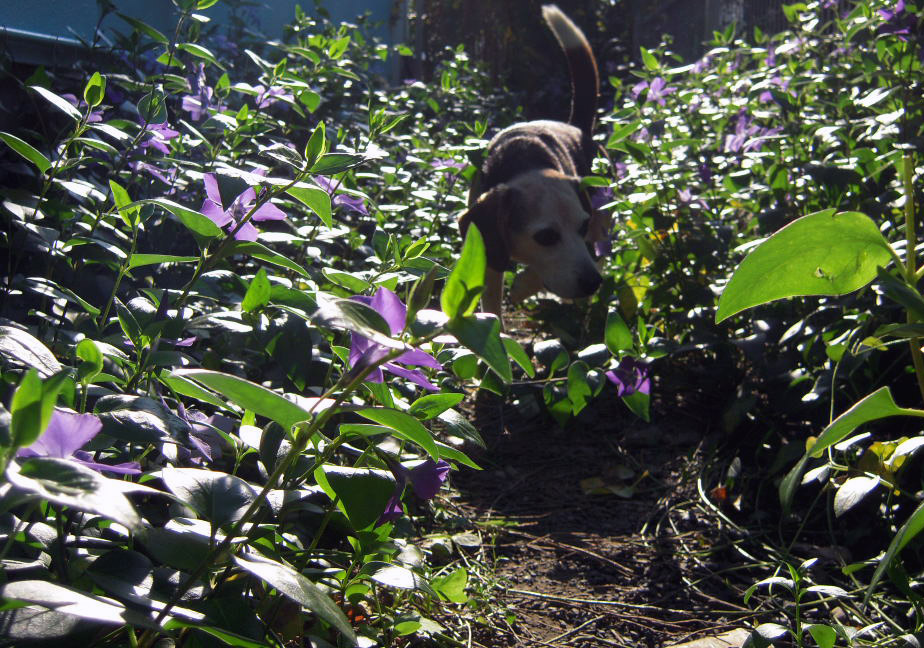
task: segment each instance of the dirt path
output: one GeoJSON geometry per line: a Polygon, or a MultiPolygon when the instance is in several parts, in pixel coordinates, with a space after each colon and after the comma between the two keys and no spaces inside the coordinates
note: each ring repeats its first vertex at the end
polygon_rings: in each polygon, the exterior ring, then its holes
{"type": "Polygon", "coordinates": [[[545,415],[525,419],[517,408],[493,398],[481,400],[472,413],[490,448],[477,457],[485,471],[462,471],[454,481],[471,519],[509,523],[496,539],[497,573],[502,583],[498,601],[513,614],[477,639],[479,645],[495,648],[519,646],[619,647],[667,646],[701,636],[717,635],[740,625],[745,608],[716,574],[729,565],[717,562],[715,547],[722,539],[721,519],[697,493],[697,479],[701,472],[701,426],[677,412],[661,412],[650,425],[638,420],[615,397],[609,402],[602,398],[563,431],[545,415]]]}

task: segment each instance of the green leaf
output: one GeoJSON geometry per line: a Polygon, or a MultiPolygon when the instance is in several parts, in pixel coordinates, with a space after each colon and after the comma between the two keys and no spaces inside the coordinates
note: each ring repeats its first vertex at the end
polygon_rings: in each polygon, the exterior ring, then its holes
{"type": "Polygon", "coordinates": [[[781,229],[754,249],[740,264],[720,297],[716,317],[717,323],[747,308],[786,297],[815,295],[843,295],[863,287],[876,277],[878,266],[885,266],[893,257],[890,246],[871,219],[860,212],[843,212],[835,214],[833,210],[826,210],[799,218],[781,229]]]}
{"type": "Polygon", "coordinates": [[[316,214],[328,228],[333,227],[331,199],[329,194],[319,187],[300,183],[286,189],[286,193],[304,204],[316,214]]]}
{"type": "Polygon", "coordinates": [[[647,69],[651,71],[656,71],[660,69],[660,65],[657,59],[649,50],[644,47],[640,47],[640,50],[643,63],[647,69]]]}
{"type": "Polygon", "coordinates": [[[192,256],[180,256],[161,254],[133,254],[130,258],[126,269],[129,270],[139,267],[150,265],[166,263],[189,263],[198,261],[200,257],[192,256]]]}
{"type": "Polygon", "coordinates": [[[835,629],[825,624],[810,624],[806,628],[819,648],[834,648],[837,637],[835,629]]]}
{"type": "Polygon", "coordinates": [[[484,287],[484,281],[486,266],[486,257],[483,238],[477,227],[473,225],[468,228],[460,257],[446,281],[441,297],[441,308],[450,320],[453,320],[471,315],[475,310],[484,287]]]}
{"type": "MultiPolygon", "coordinates": [[[[6,583],[0,587],[0,595],[4,600],[19,601],[33,605],[40,606],[58,613],[69,615],[95,623],[111,626],[120,626],[127,625],[148,628],[156,627],[148,616],[138,611],[126,609],[123,605],[110,599],[105,599],[47,580],[20,580],[6,583]]],[[[41,623],[29,627],[33,631],[42,632],[41,623]]],[[[70,641],[59,642],[51,641],[62,646],[70,641]]]]}
{"type": "Polygon", "coordinates": [[[49,457],[31,457],[20,464],[10,463],[6,476],[12,484],[18,488],[53,503],[101,516],[119,523],[136,532],[143,526],[140,518],[124,494],[121,480],[108,479],[88,468],[69,460],[49,457]]]}
{"type": "Polygon", "coordinates": [[[329,47],[328,54],[332,60],[336,60],[343,56],[347,49],[351,41],[351,37],[347,35],[333,41],[329,47]]]}
{"type": "Polygon", "coordinates": [[[178,43],[176,47],[196,57],[206,61],[210,64],[218,66],[220,68],[225,69],[219,63],[211,51],[206,48],[194,43],[184,42],[186,43],[178,43]]]}
{"type": "Polygon", "coordinates": [[[250,484],[236,476],[214,471],[190,468],[176,468],[167,464],[161,472],[161,477],[168,490],[176,496],[178,500],[190,507],[202,518],[207,520],[217,527],[239,520],[256,498],[257,494],[250,484]]]}
{"type": "Polygon", "coordinates": [[[241,568],[263,580],[278,591],[302,605],[337,630],[352,645],[358,645],[358,640],[349,621],[341,610],[327,595],[322,589],[291,567],[256,555],[251,554],[247,556],[236,556],[235,561],[241,568]]]}
{"type": "Polygon", "coordinates": [[[864,597],[864,606],[868,603],[873,591],[885,572],[889,567],[903,548],[924,530],[924,503],[921,503],[914,511],[894,536],[873,575],[864,597]]]}
{"type": "Polygon", "coordinates": [[[615,127],[608,141],[606,147],[609,148],[613,148],[638,130],[641,125],[639,121],[615,127]]]}
{"type": "Polygon", "coordinates": [[[194,233],[207,239],[220,238],[224,233],[218,225],[202,213],[193,210],[165,198],[154,198],[137,201],[131,206],[142,204],[153,204],[173,214],[185,226],[194,233]]]}
{"type": "Polygon", "coordinates": [[[143,96],[137,103],[137,108],[140,117],[145,124],[161,124],[167,121],[166,99],[164,93],[159,90],[154,89],[143,96]]]}
{"type": "Polygon", "coordinates": [[[650,422],[650,395],[637,391],[629,395],[621,397],[623,401],[636,416],[647,422],[650,422]]]}
{"type": "Polygon", "coordinates": [[[306,145],[305,154],[306,162],[309,167],[313,166],[324,152],[326,147],[326,131],[324,122],[319,122],[309,139],[306,145]]]}
{"type": "Polygon", "coordinates": [[[315,471],[315,478],[331,499],[335,501],[356,531],[370,528],[378,521],[395,490],[396,481],[393,475],[388,471],[327,465],[323,465],[315,471]]]}
{"type": "Polygon", "coordinates": [[[801,481],[801,478],[807,464],[812,457],[819,457],[824,450],[836,444],[854,432],[857,427],[874,420],[900,415],[924,417],[924,411],[920,410],[901,408],[896,405],[888,387],[882,387],[859,401],[829,424],[816,439],[812,445],[792,470],[784,477],[779,487],[779,495],[785,514],[789,513],[794,494],[801,481]]]}
{"type": "Polygon", "coordinates": [[[261,243],[254,241],[248,241],[236,240],[227,246],[224,256],[240,254],[247,255],[257,258],[273,265],[291,270],[304,277],[309,277],[308,272],[300,265],[294,261],[282,255],[275,252],[261,243]]]}
{"type": "Polygon", "coordinates": [[[76,357],[81,361],[77,369],[77,380],[85,384],[92,382],[93,379],[102,372],[103,366],[103,355],[94,341],[87,337],[79,342],[75,350],[76,357]]]}
{"type": "Polygon", "coordinates": [[[31,368],[37,370],[40,376],[47,378],[60,371],[62,366],[51,351],[39,340],[27,332],[13,326],[0,326],[0,356],[4,370],[10,370],[23,371],[31,368]]]}
{"type": "Polygon", "coordinates": [[[114,203],[121,217],[127,226],[132,229],[137,226],[140,207],[131,207],[132,202],[127,190],[122,187],[119,183],[110,178],[109,183],[113,198],[114,203]]]}
{"type": "Polygon", "coordinates": [[[474,316],[457,318],[450,321],[447,328],[459,341],[463,345],[471,350],[488,364],[488,365],[505,384],[509,384],[513,378],[509,359],[500,336],[501,329],[499,320],[494,316],[483,314],[474,316]]]}
{"type": "Polygon", "coordinates": [[[245,312],[251,312],[259,309],[266,305],[269,301],[271,291],[271,287],[265,268],[260,268],[248,287],[241,304],[241,310],[245,312]]]}
{"type": "Polygon", "coordinates": [[[41,86],[34,85],[29,87],[42,96],[47,101],[70,117],[76,121],[82,120],[82,115],[78,109],[65,99],[45,88],[41,86]]]}
{"type": "Polygon", "coordinates": [[[309,172],[313,174],[330,176],[328,175],[334,175],[355,167],[363,163],[365,159],[362,155],[358,154],[340,153],[326,153],[310,166],[309,172]]]}
{"type": "Polygon", "coordinates": [[[203,632],[219,639],[227,645],[236,648],[269,648],[270,644],[260,641],[254,640],[234,632],[206,624],[200,621],[186,621],[179,618],[175,617],[165,621],[164,626],[165,630],[174,630],[186,628],[193,629],[203,632]]]}
{"type": "Polygon", "coordinates": [[[535,368],[532,362],[526,352],[517,340],[504,334],[501,334],[501,340],[507,354],[530,378],[534,378],[536,374],[535,368]]]}
{"type": "Polygon", "coordinates": [[[902,279],[892,276],[886,269],[879,267],[877,275],[878,281],[886,296],[902,306],[919,320],[924,320],[924,299],[915,287],[911,286],[902,279]]]}
{"type": "Polygon", "coordinates": [[[362,294],[369,290],[372,286],[368,281],[352,273],[342,271],[331,268],[322,268],[321,273],[328,279],[339,286],[357,294],[362,294]]]}
{"type": "Polygon", "coordinates": [[[440,393],[436,394],[428,394],[421,397],[414,401],[407,410],[409,414],[420,420],[429,420],[460,403],[464,398],[464,394],[454,393],[440,393]]]}
{"type": "Polygon", "coordinates": [[[468,598],[465,592],[468,582],[468,572],[463,566],[448,574],[432,578],[430,582],[431,587],[446,600],[453,603],[462,604],[466,602],[468,598]]]}
{"type": "Polygon", "coordinates": [[[390,348],[405,348],[404,344],[391,338],[390,327],[382,315],[372,308],[358,301],[338,298],[330,299],[319,293],[318,298],[319,308],[313,318],[329,327],[343,329],[358,333],[383,346],[390,348]]]}
{"type": "Polygon", "coordinates": [[[115,12],[119,17],[128,23],[136,30],[148,36],[157,42],[166,46],[169,45],[169,41],[166,36],[156,29],[145,23],[132,17],[126,15],[120,12],[115,12]]]}
{"type": "Polygon", "coordinates": [[[424,591],[436,597],[436,593],[432,589],[424,578],[406,567],[400,565],[378,561],[372,561],[363,566],[362,573],[367,575],[374,581],[387,586],[402,589],[414,589],[424,591]]]}
{"type": "Polygon", "coordinates": [[[608,313],[605,328],[605,336],[604,340],[607,348],[611,353],[615,355],[625,351],[631,351],[634,346],[634,341],[632,333],[628,325],[617,310],[608,313]]]}
{"type": "Polygon", "coordinates": [[[43,154],[26,142],[19,138],[11,134],[4,132],[0,132],[0,138],[11,148],[24,158],[34,164],[43,175],[51,166],[51,163],[43,154]]]}
{"type": "Polygon", "coordinates": [[[98,72],[94,72],[84,88],[84,100],[90,108],[94,108],[101,104],[105,95],[106,79],[98,72]]]}
{"type": "Polygon", "coordinates": [[[576,416],[584,409],[592,397],[592,390],[587,379],[587,374],[589,370],[589,366],[583,361],[576,361],[569,367],[567,375],[567,395],[572,407],[572,414],[576,416]]]}
{"type": "Polygon", "coordinates": [[[191,379],[223,395],[236,405],[277,422],[288,432],[296,423],[311,419],[311,413],[275,392],[239,377],[219,372],[202,369],[179,369],[172,372],[176,376],[191,379]]]}
{"type": "Polygon", "coordinates": [[[385,408],[367,408],[358,410],[356,414],[392,429],[396,435],[417,444],[427,452],[434,460],[439,459],[439,451],[430,432],[418,419],[411,415],[397,410],[385,408]]]}
{"type": "Polygon", "coordinates": [[[11,419],[10,425],[11,439],[14,448],[30,446],[40,436],[44,429],[42,422],[42,401],[43,391],[42,382],[36,369],[30,369],[22,378],[19,385],[13,395],[10,407],[11,419]]]}

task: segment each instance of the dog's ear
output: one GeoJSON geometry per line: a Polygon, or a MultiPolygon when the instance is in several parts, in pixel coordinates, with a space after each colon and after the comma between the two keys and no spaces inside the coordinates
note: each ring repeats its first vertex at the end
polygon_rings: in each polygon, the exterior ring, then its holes
{"type": "Polygon", "coordinates": [[[491,269],[501,272],[507,270],[511,262],[510,256],[509,211],[511,206],[513,189],[501,183],[484,194],[460,217],[459,226],[463,238],[470,224],[475,224],[483,237],[488,265],[491,269]]]}

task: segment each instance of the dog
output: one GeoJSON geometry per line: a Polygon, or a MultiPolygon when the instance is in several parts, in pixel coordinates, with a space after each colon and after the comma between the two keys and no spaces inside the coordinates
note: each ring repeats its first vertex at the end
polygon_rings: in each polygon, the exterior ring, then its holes
{"type": "Polygon", "coordinates": [[[602,217],[595,215],[586,192],[580,188],[580,178],[589,174],[594,152],[592,137],[599,94],[599,77],[595,57],[583,32],[555,5],[543,5],[543,17],[565,54],[568,62],[572,89],[571,108],[568,122],[541,120],[518,123],[499,132],[489,142],[483,164],[469,192],[469,207],[458,222],[463,236],[470,225],[475,224],[484,238],[487,261],[482,309],[498,316],[503,326],[502,306],[505,272],[518,262],[528,267],[515,278],[511,291],[511,301],[519,302],[544,288],[563,298],[580,298],[592,295],[603,281],[587,243],[601,239],[606,233],[602,217]]]}

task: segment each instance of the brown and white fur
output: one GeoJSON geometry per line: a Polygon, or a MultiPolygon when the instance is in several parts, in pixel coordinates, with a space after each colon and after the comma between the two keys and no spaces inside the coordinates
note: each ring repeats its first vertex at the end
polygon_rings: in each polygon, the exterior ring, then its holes
{"type": "Polygon", "coordinates": [[[556,5],[545,5],[542,9],[544,18],[568,59],[572,89],[571,111],[568,123],[545,120],[518,123],[499,132],[489,143],[484,163],[469,193],[469,208],[459,221],[463,236],[469,225],[476,224],[483,237],[488,258],[482,305],[485,311],[493,313],[502,321],[503,273],[516,262],[528,267],[515,278],[510,297],[515,303],[544,288],[563,298],[587,297],[596,291],[603,280],[586,243],[602,238],[604,225],[601,218],[594,215],[586,193],[580,189],[580,178],[589,174],[594,147],[591,137],[597,107],[599,80],[595,58],[584,34],[556,5]]]}

